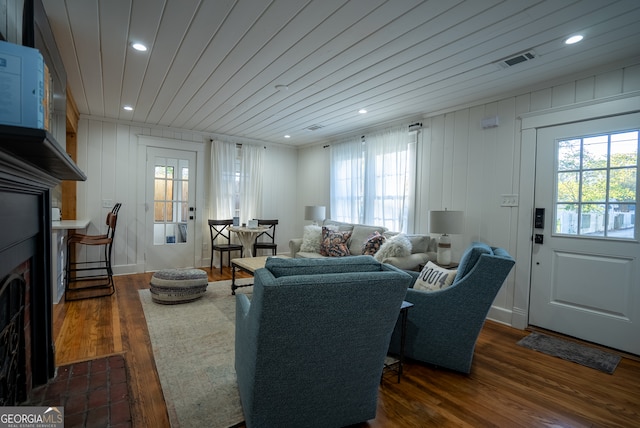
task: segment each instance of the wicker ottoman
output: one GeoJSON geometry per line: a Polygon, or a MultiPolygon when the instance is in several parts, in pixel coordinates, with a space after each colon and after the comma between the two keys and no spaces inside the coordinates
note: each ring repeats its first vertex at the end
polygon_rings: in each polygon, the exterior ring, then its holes
{"type": "Polygon", "coordinates": [[[189,302],[197,299],[203,296],[206,291],[208,283],[208,276],[205,271],[198,269],[166,269],[155,272],[152,277],[150,282],[151,286],[150,288],[152,300],[157,303],[166,304],[176,304],[189,302]]]}

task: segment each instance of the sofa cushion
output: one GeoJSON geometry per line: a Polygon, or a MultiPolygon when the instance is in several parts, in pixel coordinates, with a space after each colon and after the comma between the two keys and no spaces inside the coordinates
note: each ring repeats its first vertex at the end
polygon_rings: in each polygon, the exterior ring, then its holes
{"type": "Polygon", "coordinates": [[[413,288],[417,290],[436,291],[449,287],[453,282],[457,272],[456,270],[450,270],[442,268],[430,261],[429,261],[420,273],[417,280],[415,282],[413,288]]]}
{"type": "Polygon", "coordinates": [[[385,237],[376,231],[368,237],[364,243],[362,247],[362,255],[374,255],[385,241],[385,237]]]}
{"type": "Polygon", "coordinates": [[[352,254],[362,254],[362,249],[364,244],[367,240],[375,231],[381,234],[385,232],[386,228],[378,226],[370,226],[357,224],[353,226],[351,238],[349,244],[349,249],[352,254]]]}
{"type": "MultiPolygon", "coordinates": [[[[437,252],[437,240],[425,234],[406,234],[405,236],[408,238],[411,244],[411,254],[420,253],[437,252]]],[[[387,231],[383,235],[387,238],[385,239],[390,239],[394,237],[402,234],[403,233],[387,231]]]]}
{"type": "Polygon", "coordinates": [[[349,231],[353,230],[354,225],[350,223],[347,223],[333,220],[329,219],[326,219],[323,223],[323,227],[329,227],[330,229],[342,231],[349,231]]]}
{"type": "Polygon", "coordinates": [[[479,259],[482,254],[493,254],[491,247],[484,243],[480,242],[472,242],[462,255],[459,265],[457,269],[457,274],[454,283],[461,279],[469,273],[477,263],[479,259]]]}
{"type": "Polygon", "coordinates": [[[390,264],[400,269],[408,271],[416,271],[417,274],[420,270],[419,267],[431,260],[436,260],[436,253],[427,254],[429,253],[413,253],[408,256],[404,257],[387,257],[379,261],[390,264]]]}
{"type": "Polygon", "coordinates": [[[322,227],[317,225],[308,225],[304,227],[302,242],[300,249],[300,251],[305,252],[313,252],[318,253],[320,252],[320,248],[322,236],[322,227]]]}
{"type": "Polygon", "coordinates": [[[322,238],[320,248],[320,254],[324,256],[333,257],[340,257],[347,256],[351,254],[348,246],[348,242],[352,234],[352,231],[335,231],[323,226],[322,231],[322,238]]]}
{"type": "Polygon", "coordinates": [[[296,275],[307,275],[333,273],[364,272],[373,272],[383,270],[383,266],[372,257],[359,255],[350,257],[338,258],[289,258],[269,257],[264,266],[276,277],[296,275]]]}
{"type": "Polygon", "coordinates": [[[374,256],[376,260],[381,261],[387,258],[392,257],[405,257],[411,255],[411,244],[408,238],[403,234],[399,234],[385,241],[385,242],[374,256]]]}
{"type": "Polygon", "coordinates": [[[414,235],[406,235],[411,243],[412,248],[411,253],[426,253],[430,251],[436,251],[435,246],[431,249],[429,248],[431,241],[430,236],[426,235],[412,234],[414,235]]]}

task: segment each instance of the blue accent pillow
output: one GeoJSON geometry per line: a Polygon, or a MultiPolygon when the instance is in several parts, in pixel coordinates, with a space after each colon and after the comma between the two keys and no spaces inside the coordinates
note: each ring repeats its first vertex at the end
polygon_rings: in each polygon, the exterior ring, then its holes
{"type": "Polygon", "coordinates": [[[458,267],[456,276],[454,282],[455,283],[467,275],[476,264],[482,254],[493,254],[491,247],[484,243],[480,242],[472,242],[470,246],[466,249],[461,259],[458,267]]]}

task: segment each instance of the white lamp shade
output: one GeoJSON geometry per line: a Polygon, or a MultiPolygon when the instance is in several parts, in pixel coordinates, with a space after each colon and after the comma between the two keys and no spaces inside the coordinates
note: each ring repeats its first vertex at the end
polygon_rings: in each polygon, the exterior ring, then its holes
{"type": "Polygon", "coordinates": [[[431,233],[448,234],[461,234],[464,230],[464,218],[463,211],[453,211],[446,210],[442,211],[430,211],[429,229],[431,233]]]}
{"type": "Polygon", "coordinates": [[[305,220],[317,221],[321,221],[325,219],[326,210],[325,206],[305,206],[305,220]]]}

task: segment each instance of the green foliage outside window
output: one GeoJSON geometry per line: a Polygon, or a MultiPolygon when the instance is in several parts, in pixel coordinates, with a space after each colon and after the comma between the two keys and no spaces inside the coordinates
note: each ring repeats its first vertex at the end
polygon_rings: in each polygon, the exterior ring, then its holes
{"type": "Polygon", "coordinates": [[[633,227],[637,197],[638,146],[638,130],[614,134],[610,134],[563,140],[557,142],[556,205],[556,233],[581,234],[579,230],[589,230],[589,235],[593,233],[592,225],[599,214],[603,233],[605,229],[633,227]],[[633,216],[618,215],[632,212],[633,216]],[[568,226],[569,222],[581,224],[568,226]],[[561,215],[563,211],[569,215],[561,215]]]}

